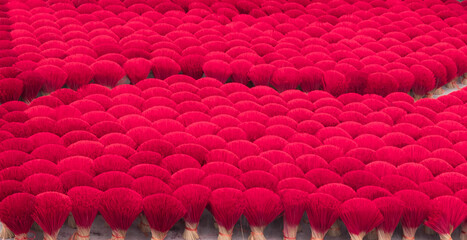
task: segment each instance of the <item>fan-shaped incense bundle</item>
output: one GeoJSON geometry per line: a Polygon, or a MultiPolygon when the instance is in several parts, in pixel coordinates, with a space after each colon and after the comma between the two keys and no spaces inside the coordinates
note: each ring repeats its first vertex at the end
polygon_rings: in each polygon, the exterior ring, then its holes
{"type": "Polygon", "coordinates": [[[405,206],[403,202],[399,199],[395,197],[380,197],[372,201],[376,205],[383,217],[383,222],[377,228],[378,240],[390,240],[392,236],[394,231],[398,224],[400,220],[405,206]]]}
{"type": "Polygon", "coordinates": [[[98,212],[99,200],[102,193],[100,190],[91,187],[85,186],[79,186],[75,187],[68,191],[68,196],[70,197],[72,204],[72,210],[73,218],[77,226],[77,230],[69,240],[89,240],[90,230],[92,224],[98,212]]]}
{"type": "Polygon", "coordinates": [[[374,203],[370,200],[362,198],[355,198],[349,200],[345,202],[341,205],[340,213],[340,217],[346,226],[350,234],[351,240],[362,240],[364,236],[372,230],[383,222],[383,217],[378,209],[374,203]]]}
{"type": "Polygon", "coordinates": [[[146,79],[148,76],[151,70],[152,64],[149,60],[142,58],[133,58],[129,60],[123,65],[123,67],[131,83],[135,84],[142,80],[146,79]]]}
{"type": "Polygon", "coordinates": [[[353,189],[346,185],[339,183],[332,183],[324,185],[319,188],[318,188],[317,192],[330,194],[340,201],[344,202],[353,198],[356,197],[356,193],[353,189]]]}
{"type": "Polygon", "coordinates": [[[27,234],[31,227],[33,223],[32,214],[34,210],[34,196],[30,194],[26,193],[16,193],[7,197],[1,201],[0,206],[0,218],[3,224],[2,225],[5,230],[8,228],[10,230],[15,234],[15,240],[27,239],[27,234]]]}
{"type": "Polygon", "coordinates": [[[38,74],[45,80],[44,83],[42,90],[46,93],[50,93],[62,87],[65,83],[67,78],[68,78],[68,74],[65,71],[58,67],[53,65],[44,65],[35,69],[34,71],[38,74]]]}
{"type": "Polygon", "coordinates": [[[142,211],[142,199],[141,195],[134,191],[126,188],[113,188],[104,192],[101,196],[98,209],[107,223],[108,223],[112,230],[112,240],[123,239],[125,238],[128,229],[136,218],[142,211]]]}
{"type": "Polygon", "coordinates": [[[441,196],[432,200],[431,203],[430,211],[428,215],[427,221],[425,221],[425,225],[431,228],[439,234],[441,240],[447,240],[452,239],[451,235],[454,230],[466,219],[467,213],[467,207],[465,203],[457,197],[453,196],[441,196]]]}
{"type": "Polygon", "coordinates": [[[30,193],[34,195],[37,195],[44,192],[50,191],[63,193],[64,191],[62,184],[59,178],[53,175],[49,174],[42,173],[38,173],[30,176],[24,180],[23,184],[26,192],[30,193]]]}
{"type": "Polygon", "coordinates": [[[192,184],[199,184],[206,174],[203,170],[196,168],[185,168],[173,174],[171,177],[169,185],[175,190],[185,185],[192,184]]]}
{"type": "Polygon", "coordinates": [[[284,209],[284,228],[283,232],[284,236],[284,240],[292,239],[296,239],[296,237],[300,222],[302,218],[305,211],[306,204],[308,193],[300,190],[292,189],[286,189],[279,192],[282,202],[284,209]]]}
{"type": "Polygon", "coordinates": [[[262,171],[258,170],[255,170],[244,173],[240,176],[240,180],[244,186],[248,189],[258,187],[270,189],[270,190],[275,191],[278,183],[278,179],[273,175],[267,172],[262,171]]]}
{"type": "Polygon", "coordinates": [[[425,194],[416,190],[402,190],[394,194],[395,196],[401,199],[405,203],[405,207],[403,212],[401,221],[402,225],[403,233],[403,239],[406,240],[414,239],[416,231],[425,219],[427,217],[429,206],[430,201],[429,197],[425,194]]]}
{"type": "Polygon", "coordinates": [[[231,188],[220,188],[212,191],[209,201],[209,208],[214,217],[216,222],[218,226],[219,231],[218,240],[231,240],[233,232],[234,226],[241,216],[245,208],[245,203],[243,193],[239,190],[231,188]]]}
{"type": "Polygon", "coordinates": [[[234,188],[241,190],[245,190],[245,187],[241,182],[234,178],[226,175],[220,174],[213,174],[206,177],[202,180],[200,184],[201,184],[208,187],[212,190],[218,189],[219,188],[223,188],[227,187],[234,188]]]}
{"type": "Polygon", "coordinates": [[[307,203],[306,210],[312,233],[312,238],[317,239],[323,239],[330,228],[335,223],[339,216],[339,210],[341,202],[332,196],[327,194],[321,193],[314,193],[309,195],[307,203]]]}
{"type": "Polygon", "coordinates": [[[34,206],[34,211],[32,215],[35,222],[43,229],[44,233],[44,240],[57,240],[58,234],[62,226],[66,220],[72,208],[72,204],[70,198],[62,193],[52,192],[45,192],[40,194],[35,197],[34,206]]]}
{"type": "MultiPolygon", "coordinates": [[[[155,194],[161,193],[172,194],[172,189],[168,185],[157,177],[148,176],[144,176],[137,179],[131,184],[131,188],[135,191],[139,193],[143,198],[155,194]]],[[[141,221],[138,226],[143,233],[147,233],[151,232],[150,226],[147,221],[146,217],[142,213],[140,216],[141,221]]]]}
{"type": "Polygon", "coordinates": [[[149,224],[151,228],[152,238],[154,240],[164,240],[169,230],[186,212],[186,210],[182,203],[174,197],[170,195],[166,194],[154,194],[144,198],[143,201],[143,210],[149,224]]]}
{"type": "Polygon", "coordinates": [[[100,190],[103,191],[114,188],[130,188],[130,187],[134,180],[131,176],[125,173],[117,171],[109,171],[111,172],[106,172],[99,175],[93,178],[94,185],[100,190]]]}
{"type": "MultiPolygon", "coordinates": [[[[18,181],[14,180],[2,180],[4,181],[0,181],[0,201],[3,200],[9,196],[16,193],[20,193],[24,191],[22,183],[18,181]]],[[[0,237],[5,238],[10,238],[14,237],[14,233],[5,226],[5,224],[2,224],[3,227],[1,232],[0,233],[0,237]]],[[[0,216],[0,221],[1,223],[2,219],[0,216]]],[[[1,176],[0,174],[0,178],[1,180],[1,176]]]]}
{"type": "Polygon", "coordinates": [[[251,240],[264,240],[266,239],[263,232],[267,225],[271,223],[283,210],[283,207],[281,202],[279,196],[270,190],[263,188],[252,188],[245,191],[244,195],[246,203],[246,206],[244,214],[249,222],[251,230],[251,233],[248,239],[251,240]]]}
{"type": "Polygon", "coordinates": [[[303,178],[288,178],[280,181],[277,186],[277,191],[280,191],[286,189],[295,189],[299,190],[304,191],[310,194],[316,191],[316,187],[311,183],[307,180],[303,178]]]}
{"type": "Polygon", "coordinates": [[[62,184],[65,191],[66,192],[67,192],[74,187],[81,186],[94,186],[94,184],[92,176],[87,173],[83,171],[77,170],[72,170],[65,172],[59,176],[59,178],[62,184]]]}
{"type": "MultiPolygon", "coordinates": [[[[466,240],[467,238],[467,220],[466,218],[462,224],[461,229],[460,239],[462,240],[466,240]]],[[[456,198],[457,197],[466,203],[467,203],[467,189],[463,189],[465,190],[461,190],[455,193],[456,198]]]]}
{"type": "Polygon", "coordinates": [[[201,185],[195,184],[187,184],[180,187],[173,192],[173,196],[175,196],[185,207],[187,211],[184,217],[185,223],[185,230],[182,237],[186,240],[195,240],[199,239],[197,228],[202,214],[208,202],[210,196],[211,190],[207,187],[201,185]]]}
{"type": "Polygon", "coordinates": [[[389,191],[381,187],[375,186],[366,186],[359,188],[356,193],[357,193],[357,197],[364,198],[366,198],[372,200],[383,197],[387,197],[392,195],[389,191]]]}
{"type": "Polygon", "coordinates": [[[419,185],[419,190],[427,195],[432,199],[436,198],[436,197],[448,195],[453,195],[453,191],[450,188],[443,184],[435,181],[430,181],[428,182],[424,182],[420,184],[419,185]]]}

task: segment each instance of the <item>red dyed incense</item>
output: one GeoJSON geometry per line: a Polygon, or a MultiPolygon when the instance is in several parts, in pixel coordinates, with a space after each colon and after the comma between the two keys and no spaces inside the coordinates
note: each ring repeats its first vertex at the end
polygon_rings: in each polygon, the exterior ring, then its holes
{"type": "Polygon", "coordinates": [[[423,164],[413,163],[405,163],[397,167],[397,171],[398,175],[409,178],[411,180],[418,184],[422,183],[423,182],[431,181],[433,178],[433,176],[429,169],[422,165],[423,164]]]}
{"type": "Polygon", "coordinates": [[[429,208],[430,201],[429,197],[425,194],[416,190],[402,190],[394,194],[394,195],[399,198],[404,202],[406,207],[404,209],[401,222],[403,231],[403,240],[413,240],[416,232],[418,228],[423,222],[427,216],[429,208]]]}
{"type": "Polygon", "coordinates": [[[60,229],[66,220],[72,208],[72,204],[70,198],[62,193],[52,192],[45,192],[40,194],[35,197],[34,207],[34,211],[32,217],[37,224],[43,229],[44,233],[44,240],[56,240],[58,236],[60,229]]]}
{"type": "Polygon", "coordinates": [[[467,184],[467,177],[459,173],[453,172],[447,172],[441,174],[436,177],[435,176],[435,181],[439,182],[449,187],[454,192],[456,192],[464,189],[467,184]]]}
{"type": "Polygon", "coordinates": [[[417,184],[409,179],[408,178],[393,174],[394,175],[388,175],[381,178],[382,187],[383,187],[388,190],[393,194],[401,190],[411,189],[414,190],[418,189],[418,188],[417,184]]]}
{"type": "Polygon", "coordinates": [[[342,178],[336,173],[328,169],[321,168],[317,168],[311,170],[305,174],[305,178],[315,185],[316,187],[320,187],[327,184],[332,183],[342,183],[342,178]]]}
{"type": "Polygon", "coordinates": [[[94,71],[87,65],[83,63],[75,62],[68,62],[70,63],[66,63],[63,67],[64,70],[67,74],[66,85],[70,88],[75,90],[84,85],[89,83],[92,79],[94,75],[94,71]]]}
{"type": "Polygon", "coordinates": [[[66,83],[66,79],[68,78],[68,74],[65,71],[58,67],[53,65],[44,65],[35,69],[34,72],[35,72],[39,75],[45,80],[44,83],[42,90],[46,93],[50,93],[60,88],[66,83]]]}
{"type": "Polygon", "coordinates": [[[174,190],[185,185],[190,184],[199,184],[201,181],[206,175],[206,174],[203,170],[196,168],[187,168],[179,171],[175,173],[171,176],[170,182],[169,184],[174,190]]]}
{"type": "Polygon", "coordinates": [[[339,209],[341,204],[339,200],[330,195],[322,193],[313,193],[308,196],[308,199],[306,209],[307,214],[311,229],[313,239],[323,240],[326,234],[339,217],[339,209]]]}
{"type": "MultiPolygon", "coordinates": [[[[40,75],[33,71],[27,70],[28,71],[24,71],[17,76],[17,78],[23,81],[23,87],[22,98],[26,103],[30,103],[34,98],[36,98],[42,87],[45,81],[45,79],[40,76],[40,75]]],[[[12,93],[14,93],[19,90],[15,89],[12,93]]],[[[15,96],[11,96],[11,98],[15,99],[15,96]]],[[[8,83],[6,86],[10,85],[12,83],[8,83]]]]}
{"type": "Polygon", "coordinates": [[[289,178],[282,180],[278,183],[277,187],[277,191],[280,191],[286,189],[295,189],[299,190],[304,191],[310,194],[316,191],[316,187],[311,183],[307,180],[303,178],[289,178]]]}
{"type": "Polygon", "coordinates": [[[195,184],[187,184],[180,187],[173,192],[173,196],[180,200],[185,207],[187,211],[184,217],[185,225],[185,230],[182,237],[186,240],[195,240],[199,239],[197,228],[202,214],[208,202],[211,192],[209,188],[201,185],[195,184]]]}
{"type": "Polygon", "coordinates": [[[19,193],[24,191],[23,185],[21,182],[14,180],[4,180],[0,181],[0,201],[9,196],[15,193],[19,193]]]}
{"type": "Polygon", "coordinates": [[[286,189],[279,192],[284,209],[284,228],[283,232],[285,240],[290,239],[296,239],[296,237],[299,225],[305,211],[306,204],[308,193],[300,190],[292,189],[286,189]]]}
{"type": "Polygon", "coordinates": [[[64,191],[62,184],[59,178],[53,175],[42,173],[37,173],[39,174],[34,174],[30,176],[23,181],[23,184],[26,192],[33,194],[33,195],[37,195],[44,192],[50,191],[63,193],[64,191]]]}
{"type": "Polygon", "coordinates": [[[87,173],[83,171],[75,170],[70,170],[60,175],[59,178],[63,186],[65,192],[67,192],[74,187],[81,186],[87,186],[94,187],[94,184],[92,176],[87,173]]]}
{"type": "Polygon", "coordinates": [[[360,188],[355,192],[357,193],[357,197],[364,198],[366,198],[372,200],[383,197],[387,197],[392,195],[389,191],[383,188],[376,186],[365,186],[360,188]]]}
{"type": "Polygon", "coordinates": [[[279,181],[285,179],[294,177],[299,178],[304,178],[304,174],[302,170],[294,164],[286,163],[278,163],[280,164],[275,164],[270,170],[269,172],[278,178],[279,181]]]}
{"type": "Polygon", "coordinates": [[[41,159],[35,159],[37,160],[32,160],[25,163],[21,166],[24,168],[31,174],[43,173],[53,175],[55,176],[59,175],[59,171],[57,165],[50,161],[41,159]]]}
{"type": "MultiPolygon", "coordinates": [[[[463,201],[467,204],[467,189],[463,189],[455,193],[455,196],[462,200],[463,201]]],[[[466,218],[462,224],[460,238],[462,240],[466,240],[467,238],[467,220],[466,218]]]]}
{"type": "Polygon", "coordinates": [[[164,240],[167,234],[170,229],[186,212],[186,210],[182,203],[174,197],[167,194],[154,194],[143,199],[143,210],[149,224],[151,228],[152,238],[150,239],[157,240],[164,240]]]}
{"type": "MultiPolygon", "coordinates": [[[[356,192],[350,187],[346,185],[339,183],[331,183],[320,187],[316,192],[330,194],[341,202],[343,203],[344,202],[355,197],[356,197],[356,192]]],[[[340,227],[340,223],[339,222],[335,222],[333,226],[331,226],[331,228],[328,233],[331,236],[340,236],[341,234],[340,227]]]]}
{"type": "Polygon", "coordinates": [[[258,187],[270,189],[270,190],[275,191],[278,183],[279,182],[277,178],[273,175],[267,172],[262,171],[258,170],[254,170],[242,174],[240,177],[240,180],[244,186],[248,189],[258,187]]]}
{"type": "Polygon", "coordinates": [[[213,190],[220,188],[227,188],[225,187],[235,188],[241,190],[245,190],[245,186],[239,181],[232,177],[226,175],[220,174],[213,174],[204,178],[200,183],[201,184],[206,186],[213,190]]]}
{"type": "Polygon", "coordinates": [[[159,56],[152,59],[152,65],[151,69],[153,73],[155,78],[164,80],[165,79],[172,75],[178,74],[181,70],[180,66],[172,59],[167,57],[159,56]]]}
{"type": "Polygon", "coordinates": [[[158,193],[165,193],[169,194],[172,193],[172,188],[171,188],[164,182],[158,178],[157,177],[149,176],[145,176],[138,178],[131,183],[131,189],[132,189],[137,192],[142,196],[145,197],[158,193]]]}
{"type": "MultiPolygon", "coordinates": [[[[150,151],[139,151],[137,152],[128,158],[128,160],[133,164],[131,165],[135,166],[143,164],[148,164],[159,165],[160,162],[162,158],[162,156],[158,153],[150,151]]],[[[131,129],[129,132],[132,131],[131,129]]]]}
{"type": "Polygon", "coordinates": [[[152,64],[149,60],[142,58],[133,58],[127,61],[126,61],[123,67],[131,83],[134,84],[138,83],[138,82],[147,78],[151,70],[152,64]]]}
{"type": "Polygon", "coordinates": [[[83,156],[88,157],[94,159],[102,155],[102,153],[104,149],[104,145],[98,142],[87,140],[80,140],[68,146],[67,148],[69,152],[69,156],[83,156]]]}
{"type": "Polygon", "coordinates": [[[404,210],[405,204],[399,199],[395,197],[386,197],[381,197],[372,201],[376,205],[383,217],[383,222],[377,227],[378,239],[381,240],[390,240],[392,236],[394,231],[398,224],[402,216],[404,210]]]}
{"type": "Polygon", "coordinates": [[[377,176],[372,173],[368,171],[360,170],[357,170],[346,173],[343,177],[343,183],[351,187],[355,190],[357,190],[362,187],[369,186],[379,186],[381,185],[380,180],[377,176]]]}
{"type": "MultiPolygon", "coordinates": [[[[16,193],[20,193],[24,191],[22,183],[18,181],[14,180],[2,180],[4,181],[0,181],[0,201],[11,195],[16,193]]],[[[14,237],[14,235],[12,231],[10,231],[3,223],[3,227],[4,226],[0,232],[0,237],[5,238],[10,238],[14,237]]],[[[2,179],[2,177],[0,174],[0,179],[2,179]]],[[[0,223],[2,219],[0,217],[0,223]]],[[[13,168],[12,166],[8,169],[13,168]]]]}
{"type": "Polygon", "coordinates": [[[362,198],[356,198],[345,201],[341,206],[340,211],[340,217],[346,226],[350,234],[351,240],[362,240],[364,236],[372,230],[383,222],[383,217],[378,209],[374,203],[370,200],[362,198]]]}
{"type": "MultiPolygon", "coordinates": [[[[155,194],[161,193],[172,194],[172,189],[168,185],[157,177],[149,176],[143,176],[133,181],[131,185],[131,189],[139,193],[143,198],[155,194]]],[[[143,233],[148,233],[151,231],[149,227],[150,227],[145,216],[142,214],[140,215],[141,220],[138,226],[143,233]]]]}
{"type": "Polygon", "coordinates": [[[101,84],[110,88],[115,87],[119,82],[125,75],[125,71],[116,63],[108,60],[99,60],[94,63],[90,66],[91,68],[94,72],[95,73],[94,78],[95,83],[101,84]]]}
{"type": "Polygon", "coordinates": [[[229,64],[221,60],[212,60],[205,62],[202,68],[206,76],[207,77],[211,77],[216,79],[223,83],[224,83],[229,79],[232,74],[232,71],[229,64]]]}
{"type": "Polygon", "coordinates": [[[318,188],[317,192],[322,193],[326,193],[331,195],[338,199],[339,201],[344,202],[355,197],[356,197],[356,193],[353,189],[346,185],[338,183],[331,183],[325,185],[318,188]]]}
{"type": "Polygon", "coordinates": [[[428,215],[427,221],[425,221],[425,225],[429,227],[439,234],[441,240],[447,240],[452,239],[451,235],[454,230],[466,219],[467,215],[467,205],[460,199],[454,196],[442,196],[436,198],[431,201],[430,211],[428,215]]]}
{"type": "Polygon", "coordinates": [[[92,224],[98,212],[99,200],[102,193],[101,191],[91,187],[85,186],[79,186],[73,188],[67,193],[71,200],[72,204],[72,211],[73,217],[77,227],[77,230],[69,240],[89,240],[90,230],[92,224]]]}
{"type": "Polygon", "coordinates": [[[120,172],[116,171],[111,171],[109,172],[103,173],[93,178],[93,181],[95,185],[99,190],[104,191],[105,191],[112,188],[130,188],[131,185],[134,180],[131,176],[125,173],[120,172]]]}
{"type": "Polygon", "coordinates": [[[156,177],[160,179],[166,183],[169,183],[171,177],[170,173],[166,170],[156,165],[150,164],[138,164],[131,168],[127,173],[135,179],[146,176],[151,176],[156,177]]]}
{"type": "Polygon", "coordinates": [[[244,195],[246,202],[246,206],[244,214],[247,219],[251,229],[251,233],[248,239],[251,240],[264,240],[266,239],[263,232],[267,225],[271,223],[283,210],[283,207],[279,196],[270,190],[263,188],[252,188],[245,191],[244,195]]]}
{"type": "Polygon", "coordinates": [[[131,164],[129,161],[122,157],[117,155],[107,154],[109,155],[103,155],[95,159],[94,158],[92,169],[93,167],[94,172],[98,175],[105,172],[114,171],[120,171],[126,173],[131,168],[131,164]]]}
{"type": "Polygon", "coordinates": [[[214,217],[217,224],[218,224],[219,230],[218,240],[231,240],[233,232],[234,227],[243,213],[245,206],[245,202],[243,194],[240,190],[235,189],[231,188],[220,188],[212,191],[209,201],[209,206],[210,211],[214,217]]]}
{"type": "Polygon", "coordinates": [[[200,169],[204,171],[205,171],[207,175],[216,174],[222,174],[233,177],[238,179],[242,173],[242,171],[236,167],[231,164],[223,162],[212,162],[205,165],[200,169]]]}
{"type": "Polygon", "coordinates": [[[250,81],[256,86],[261,85],[269,85],[270,82],[273,74],[277,68],[275,66],[268,64],[261,64],[251,67],[250,70],[247,76],[250,81]]]}
{"type": "Polygon", "coordinates": [[[192,157],[188,155],[182,154],[174,154],[164,158],[161,163],[161,167],[165,168],[166,169],[173,174],[180,170],[187,168],[200,168],[201,166],[197,160],[192,157]]]}
{"type": "Polygon", "coordinates": [[[114,188],[106,191],[102,194],[100,199],[98,208],[104,219],[108,223],[112,230],[112,240],[124,239],[128,229],[136,218],[142,211],[142,197],[136,192],[132,190],[124,188],[114,188]]]}
{"type": "Polygon", "coordinates": [[[432,199],[436,198],[436,197],[448,195],[453,195],[453,191],[450,188],[443,184],[435,181],[428,181],[430,182],[426,182],[419,184],[419,190],[427,195],[432,199]]]}
{"type": "Polygon", "coordinates": [[[31,227],[34,221],[31,216],[34,210],[34,196],[30,194],[26,193],[16,193],[7,197],[1,201],[0,206],[0,217],[2,224],[4,230],[8,229],[15,234],[15,240],[27,239],[27,234],[31,227]]]}

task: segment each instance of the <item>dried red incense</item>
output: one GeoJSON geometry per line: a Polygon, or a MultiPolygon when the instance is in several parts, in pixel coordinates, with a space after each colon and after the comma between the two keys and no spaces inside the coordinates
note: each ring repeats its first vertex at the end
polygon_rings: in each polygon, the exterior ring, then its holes
{"type": "Polygon", "coordinates": [[[312,238],[319,240],[323,240],[325,236],[333,224],[335,223],[339,216],[339,210],[341,202],[332,196],[327,194],[321,193],[314,193],[309,195],[307,203],[306,210],[309,222],[311,228],[312,238]]]}
{"type": "Polygon", "coordinates": [[[395,229],[399,223],[405,206],[403,202],[399,199],[395,197],[390,196],[386,197],[381,197],[373,200],[373,202],[379,210],[383,217],[383,222],[377,227],[378,239],[381,240],[391,240],[392,236],[395,229]]]}
{"type": "Polygon", "coordinates": [[[75,187],[68,191],[68,196],[70,197],[72,204],[72,211],[74,222],[75,220],[77,231],[71,236],[70,240],[89,240],[90,230],[92,224],[98,212],[99,200],[102,193],[100,190],[91,187],[85,186],[79,186],[75,187]]]}
{"type": "Polygon", "coordinates": [[[351,240],[362,240],[364,236],[377,226],[380,225],[383,220],[383,216],[381,214],[379,210],[374,203],[370,200],[362,198],[354,198],[349,200],[348,200],[341,205],[340,213],[340,217],[346,226],[350,234],[351,240]]]}
{"type": "Polygon", "coordinates": [[[34,196],[30,194],[26,193],[16,193],[9,196],[3,200],[0,204],[0,218],[2,221],[3,228],[7,228],[11,230],[15,235],[15,240],[28,240],[27,234],[31,227],[34,221],[31,216],[34,210],[34,196]]]}
{"type": "Polygon", "coordinates": [[[154,194],[144,198],[143,201],[143,210],[151,229],[152,240],[164,240],[168,232],[177,221],[186,213],[186,209],[180,201],[171,195],[161,193],[163,194],[154,194]]]}
{"type": "Polygon", "coordinates": [[[44,232],[44,240],[57,240],[58,234],[62,226],[66,220],[72,208],[71,201],[69,197],[61,193],[53,192],[45,192],[40,194],[35,197],[34,207],[34,211],[32,215],[35,222],[41,227],[44,232]]]}
{"type": "Polygon", "coordinates": [[[423,222],[428,214],[428,210],[430,202],[429,197],[425,194],[421,192],[414,190],[402,190],[393,195],[399,198],[405,203],[405,207],[403,212],[401,221],[402,225],[403,233],[403,240],[412,240],[415,238],[415,234],[418,228],[423,222]]]}
{"type": "Polygon", "coordinates": [[[426,219],[425,224],[439,234],[441,240],[452,240],[451,233],[462,223],[467,216],[467,206],[462,200],[457,197],[453,196],[441,196],[432,200],[427,220],[426,219]]]}
{"type": "Polygon", "coordinates": [[[283,207],[279,196],[270,190],[263,188],[252,188],[245,191],[244,195],[246,203],[246,207],[244,213],[247,219],[251,229],[251,233],[248,239],[251,240],[264,240],[266,239],[263,233],[264,229],[283,211],[283,207]]]}
{"type": "Polygon", "coordinates": [[[134,191],[126,188],[113,188],[104,192],[101,196],[99,204],[99,211],[102,215],[105,221],[108,223],[112,230],[112,240],[124,239],[127,231],[133,222],[142,211],[142,199],[141,195],[134,191]]]}
{"type": "MultiPolygon", "coordinates": [[[[144,176],[135,180],[131,185],[132,190],[137,192],[144,198],[153,194],[160,193],[172,194],[172,189],[164,182],[158,178],[150,176],[144,176]]],[[[140,222],[138,226],[143,233],[147,233],[151,232],[150,226],[147,221],[146,217],[142,213],[140,216],[140,222]]]]}
{"type": "Polygon", "coordinates": [[[195,240],[199,239],[197,228],[202,214],[208,202],[211,192],[209,188],[201,185],[195,184],[188,184],[178,188],[173,192],[173,196],[180,200],[187,210],[185,216],[183,216],[185,223],[185,229],[182,237],[186,240],[195,240]]]}
{"type": "Polygon", "coordinates": [[[284,228],[283,232],[284,236],[284,240],[291,240],[296,239],[296,237],[300,222],[302,218],[305,211],[306,204],[308,193],[300,190],[292,189],[285,189],[279,192],[283,204],[284,210],[284,228]]]}
{"type": "Polygon", "coordinates": [[[209,200],[209,208],[217,223],[219,232],[218,240],[231,240],[232,238],[234,226],[238,221],[242,214],[245,208],[245,203],[243,194],[240,190],[231,188],[220,188],[213,191],[209,200]]]}
{"type": "MultiPolygon", "coordinates": [[[[9,196],[16,193],[20,193],[23,192],[23,185],[21,182],[13,180],[2,180],[4,181],[0,181],[0,200],[3,200],[9,196]]],[[[5,224],[2,224],[2,229],[0,233],[0,237],[5,238],[12,238],[14,237],[14,233],[10,230],[8,228],[5,224]]],[[[0,222],[2,222],[2,220],[0,217],[0,222]]]]}

